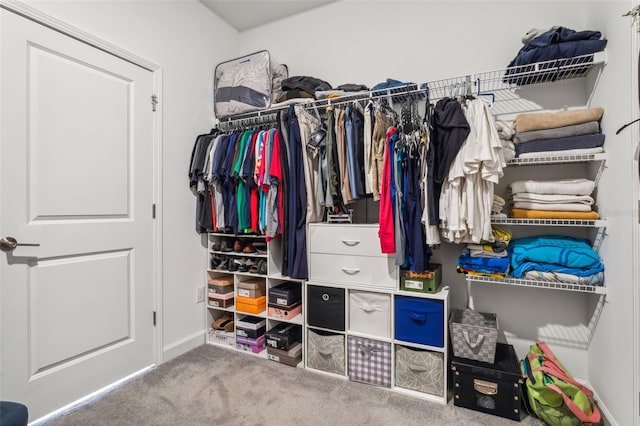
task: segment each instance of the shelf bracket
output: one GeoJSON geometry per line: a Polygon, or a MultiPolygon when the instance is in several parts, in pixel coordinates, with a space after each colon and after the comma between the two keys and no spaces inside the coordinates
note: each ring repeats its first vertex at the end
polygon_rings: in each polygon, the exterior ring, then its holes
{"type": "Polygon", "coordinates": [[[603,227],[598,227],[596,233],[592,247],[596,253],[598,253],[601,247],[605,234],[605,228],[603,227]]]}
{"type": "Polygon", "coordinates": [[[596,175],[594,179],[595,186],[598,187],[599,181],[606,167],[606,159],[605,161],[604,159],[600,161],[600,164],[596,173],[596,175]]]}

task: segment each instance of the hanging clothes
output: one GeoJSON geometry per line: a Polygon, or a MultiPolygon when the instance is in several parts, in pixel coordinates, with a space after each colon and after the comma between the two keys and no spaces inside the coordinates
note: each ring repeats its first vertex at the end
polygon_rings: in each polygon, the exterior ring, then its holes
{"type": "Polygon", "coordinates": [[[374,122],[373,117],[374,110],[372,101],[369,101],[365,107],[363,118],[363,138],[364,160],[365,190],[366,194],[373,194],[373,178],[371,170],[372,164],[372,151],[373,125],[374,122]]]}
{"type": "Polygon", "coordinates": [[[380,107],[375,112],[375,122],[373,130],[371,150],[372,162],[371,167],[373,198],[374,202],[380,200],[381,195],[382,179],[385,156],[387,130],[394,125],[393,120],[384,113],[380,107]]]}
{"type": "Polygon", "coordinates": [[[429,207],[429,222],[433,224],[439,223],[439,202],[442,185],[448,174],[451,165],[470,131],[469,125],[460,105],[456,99],[450,98],[443,98],[437,102],[433,112],[433,124],[430,148],[431,152],[428,156],[430,173],[430,177],[428,189],[429,199],[426,203],[429,207]]]}
{"type": "Polygon", "coordinates": [[[320,119],[315,117],[309,113],[300,105],[295,105],[295,111],[299,123],[301,140],[306,192],[307,194],[306,219],[306,223],[321,222],[324,217],[324,211],[317,191],[320,169],[320,156],[310,154],[307,148],[312,134],[320,124],[320,119]]]}
{"type": "Polygon", "coordinates": [[[394,143],[396,138],[392,138],[398,130],[394,127],[390,127],[386,133],[383,155],[383,164],[381,176],[380,175],[381,183],[379,213],[379,236],[381,247],[381,252],[389,254],[395,253],[395,242],[393,208],[393,203],[390,186],[391,178],[391,162],[393,161],[394,143]]]}
{"type": "Polygon", "coordinates": [[[336,125],[335,129],[336,133],[336,141],[338,157],[339,170],[341,181],[339,182],[342,199],[344,204],[351,204],[353,200],[350,187],[348,169],[347,147],[346,132],[346,122],[345,111],[339,108],[335,110],[335,119],[336,125]]]}

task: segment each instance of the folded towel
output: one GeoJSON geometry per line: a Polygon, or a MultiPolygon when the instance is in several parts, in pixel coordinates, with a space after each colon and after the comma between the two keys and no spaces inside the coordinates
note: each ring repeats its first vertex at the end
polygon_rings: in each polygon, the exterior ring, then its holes
{"type": "Polygon", "coordinates": [[[518,144],[536,140],[557,139],[572,136],[577,136],[598,133],[600,132],[600,124],[596,121],[590,121],[590,122],[555,128],[539,130],[517,133],[514,139],[514,143],[518,144]]]}
{"type": "Polygon", "coordinates": [[[509,162],[516,158],[516,153],[515,149],[511,149],[509,148],[503,147],[502,152],[505,162],[509,162]]]}
{"type": "Polygon", "coordinates": [[[499,213],[501,212],[503,207],[506,205],[506,201],[501,197],[495,194],[494,195],[491,210],[492,213],[499,213]]]}
{"type": "Polygon", "coordinates": [[[544,272],[544,271],[531,270],[526,272],[524,275],[525,279],[541,280],[546,281],[558,282],[582,285],[602,286],[604,283],[604,272],[598,272],[592,275],[584,276],[577,276],[577,275],[553,271],[544,272]]]}
{"type": "Polygon", "coordinates": [[[521,159],[532,158],[538,158],[542,159],[550,157],[577,155],[595,154],[604,152],[604,147],[597,147],[595,148],[573,149],[568,150],[552,151],[548,151],[525,153],[523,153],[517,157],[521,159]]]}
{"type": "Polygon", "coordinates": [[[519,193],[523,192],[545,194],[556,194],[579,195],[589,195],[595,190],[595,184],[593,181],[585,179],[563,179],[561,180],[537,181],[531,180],[519,181],[513,182],[510,186],[512,193],[519,193]]]}
{"type": "Polygon", "coordinates": [[[457,261],[457,266],[466,269],[483,272],[503,274],[507,272],[510,262],[508,257],[499,258],[479,257],[471,257],[467,249],[460,256],[457,261]]]}
{"type": "Polygon", "coordinates": [[[604,143],[606,135],[599,133],[589,135],[573,136],[557,139],[536,140],[517,144],[515,147],[516,155],[518,156],[523,153],[570,149],[579,149],[601,147],[604,143]]]}
{"type": "Polygon", "coordinates": [[[497,122],[496,120],[496,127],[498,134],[501,139],[510,140],[513,138],[514,134],[513,123],[511,122],[507,122],[498,120],[497,122]]]}
{"type": "Polygon", "coordinates": [[[549,203],[578,203],[588,205],[594,205],[594,200],[591,196],[583,195],[552,194],[523,193],[513,194],[513,201],[518,202],[522,201],[526,202],[549,203]]]}
{"type": "Polygon", "coordinates": [[[594,121],[598,121],[602,118],[604,111],[603,107],[547,113],[527,114],[521,114],[515,117],[514,128],[517,133],[562,127],[594,121]]]}
{"type": "Polygon", "coordinates": [[[575,203],[541,203],[525,201],[519,201],[513,203],[513,208],[524,209],[536,210],[559,211],[584,211],[586,212],[591,211],[591,206],[583,204],[575,203]]]}
{"type": "Polygon", "coordinates": [[[509,212],[509,217],[513,218],[528,219],[560,219],[593,220],[599,219],[599,214],[594,211],[587,212],[569,211],[558,211],[538,210],[518,209],[514,208],[509,212]]]}
{"type": "Polygon", "coordinates": [[[508,253],[506,249],[498,252],[491,250],[486,250],[485,245],[479,244],[467,244],[467,248],[471,257],[495,257],[499,258],[503,257],[507,257],[508,253]]]}

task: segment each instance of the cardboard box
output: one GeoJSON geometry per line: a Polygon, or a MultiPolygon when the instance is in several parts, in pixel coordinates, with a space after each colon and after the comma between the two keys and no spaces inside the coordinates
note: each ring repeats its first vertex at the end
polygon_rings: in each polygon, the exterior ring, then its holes
{"type": "Polygon", "coordinates": [[[428,293],[436,293],[442,282],[442,264],[430,264],[428,269],[424,271],[416,271],[402,270],[400,271],[401,283],[401,290],[428,293]]]}

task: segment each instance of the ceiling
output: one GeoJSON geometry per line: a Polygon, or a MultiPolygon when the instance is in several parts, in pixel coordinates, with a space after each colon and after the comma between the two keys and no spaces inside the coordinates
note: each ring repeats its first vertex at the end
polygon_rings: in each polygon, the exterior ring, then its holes
{"type": "Polygon", "coordinates": [[[324,1],[306,0],[289,0],[277,1],[265,0],[261,1],[239,0],[198,0],[239,31],[243,31],[290,16],[334,2],[335,0],[324,1]]]}

